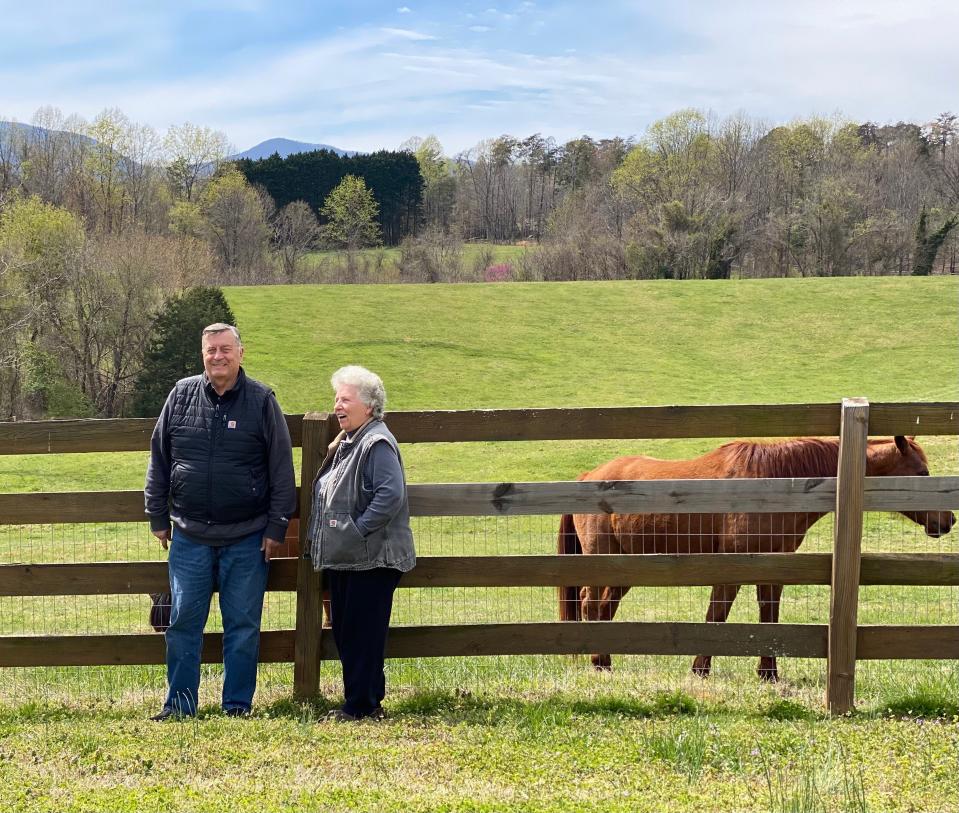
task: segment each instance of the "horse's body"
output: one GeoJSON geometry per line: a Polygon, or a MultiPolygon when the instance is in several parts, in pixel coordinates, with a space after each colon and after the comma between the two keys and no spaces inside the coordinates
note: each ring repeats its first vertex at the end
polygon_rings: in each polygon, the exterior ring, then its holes
{"type": "MultiPolygon", "coordinates": [[[[591,514],[563,515],[558,542],[559,554],[656,554],[794,552],[801,545],[807,530],[826,513],[795,512],[787,513],[635,514],[591,514]]],[[[836,477],[838,462],[838,439],[803,438],[778,443],[730,442],[696,459],[668,461],[642,456],[618,458],[579,476],[578,480],[636,480],[819,477],[836,477]]],[[[898,436],[893,440],[872,440],[868,442],[866,472],[868,476],[929,475],[925,453],[913,439],[898,436]]],[[[560,617],[564,620],[612,620],[628,586],[588,586],[560,588],[560,617]]],[[[740,585],[714,585],[705,621],[725,622],[740,585]]],[[[777,623],[782,585],[756,585],[761,623],[777,623]]],[[[956,516],[946,512],[902,512],[935,537],[950,531],[956,516]]],[[[758,672],[766,680],[777,680],[776,658],[762,656],[758,672]]],[[[698,655],[693,664],[693,672],[704,677],[710,673],[711,655],[698,655]]],[[[596,669],[610,669],[611,660],[609,654],[595,654],[591,658],[596,669]]]]}

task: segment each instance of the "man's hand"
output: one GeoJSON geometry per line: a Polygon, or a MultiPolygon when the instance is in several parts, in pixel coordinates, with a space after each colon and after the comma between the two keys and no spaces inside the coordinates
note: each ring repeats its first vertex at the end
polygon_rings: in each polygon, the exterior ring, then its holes
{"type": "Polygon", "coordinates": [[[159,540],[164,550],[168,550],[170,535],[169,530],[164,529],[162,530],[156,530],[152,531],[153,535],[159,540]]]}
{"type": "Polygon", "coordinates": [[[284,542],[264,537],[261,545],[261,549],[264,553],[264,559],[268,562],[274,557],[278,555],[284,542]]]}

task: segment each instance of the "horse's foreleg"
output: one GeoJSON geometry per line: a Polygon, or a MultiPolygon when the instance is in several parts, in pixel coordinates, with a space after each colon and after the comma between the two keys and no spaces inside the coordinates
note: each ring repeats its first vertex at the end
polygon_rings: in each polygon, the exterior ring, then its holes
{"type": "MultiPolygon", "coordinates": [[[[757,598],[761,623],[778,623],[779,615],[780,601],[784,585],[778,584],[759,584],[757,588],[757,598]]],[[[761,656],[757,672],[762,681],[773,682],[778,681],[777,665],[775,656],[761,656]]]]}
{"type": "MultiPolygon", "coordinates": [[[[617,586],[605,587],[594,587],[583,587],[581,592],[582,610],[582,619],[589,621],[612,621],[623,597],[629,588],[617,586]]],[[[596,671],[611,671],[611,655],[607,653],[596,653],[591,656],[591,661],[596,671]]]]}
{"type": "MultiPolygon", "coordinates": [[[[705,619],[707,623],[721,623],[727,620],[732,604],[740,589],[740,585],[713,585],[709,605],[705,619]]],[[[708,677],[711,669],[711,655],[700,655],[695,658],[691,670],[700,677],[708,677]]]]}
{"type": "MultiPolygon", "coordinates": [[[[604,588],[596,586],[584,586],[581,590],[581,618],[585,621],[597,621],[602,620],[602,609],[604,588]]],[[[594,668],[598,671],[611,671],[611,658],[610,654],[595,653],[590,656],[594,668]]]]}

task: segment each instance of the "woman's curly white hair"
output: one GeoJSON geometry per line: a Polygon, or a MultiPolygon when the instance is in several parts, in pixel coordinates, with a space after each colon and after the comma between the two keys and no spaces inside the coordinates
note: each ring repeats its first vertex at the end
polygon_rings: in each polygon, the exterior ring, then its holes
{"type": "Polygon", "coordinates": [[[334,392],[341,386],[345,385],[354,387],[360,400],[368,407],[372,407],[372,418],[377,419],[382,419],[385,410],[386,398],[385,388],[380,377],[362,366],[348,365],[337,370],[331,377],[331,384],[334,392]]]}

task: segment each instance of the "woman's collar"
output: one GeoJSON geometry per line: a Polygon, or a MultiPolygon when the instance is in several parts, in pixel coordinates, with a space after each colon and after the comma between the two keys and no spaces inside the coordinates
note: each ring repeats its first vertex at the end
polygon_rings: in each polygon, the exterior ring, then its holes
{"type": "Polygon", "coordinates": [[[345,440],[352,442],[376,419],[371,416],[361,425],[351,432],[346,432],[345,440]]]}

